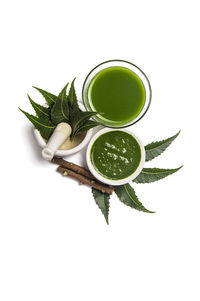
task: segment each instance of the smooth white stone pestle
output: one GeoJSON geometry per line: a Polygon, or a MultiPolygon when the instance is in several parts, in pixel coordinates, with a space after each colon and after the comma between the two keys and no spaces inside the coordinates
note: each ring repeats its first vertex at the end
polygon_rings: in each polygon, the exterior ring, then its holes
{"type": "Polygon", "coordinates": [[[42,154],[43,158],[49,161],[52,160],[53,157],[55,153],[58,149],[70,135],[72,131],[71,127],[68,123],[62,122],[57,125],[53,133],[47,143],[45,148],[42,150],[42,154]]]}

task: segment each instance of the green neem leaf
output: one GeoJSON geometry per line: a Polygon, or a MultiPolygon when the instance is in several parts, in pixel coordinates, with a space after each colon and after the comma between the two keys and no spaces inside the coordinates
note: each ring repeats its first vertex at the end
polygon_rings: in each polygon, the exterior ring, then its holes
{"type": "Polygon", "coordinates": [[[66,91],[68,84],[69,83],[67,83],[62,90],[55,101],[55,102],[51,109],[51,118],[53,123],[57,124],[61,122],[65,122],[69,120],[69,108],[67,98],[66,91]]]}
{"type": "Polygon", "coordinates": [[[70,124],[72,128],[72,135],[74,135],[74,134],[81,125],[87,121],[93,116],[98,113],[96,112],[84,112],[80,111],[78,112],[71,117],[70,124]]]}
{"type": "Polygon", "coordinates": [[[87,121],[80,126],[72,136],[72,140],[73,138],[73,137],[81,133],[83,133],[94,127],[99,125],[99,123],[95,121],[89,120],[87,121]]]}
{"type": "Polygon", "coordinates": [[[67,90],[68,82],[58,96],[55,95],[37,87],[33,87],[36,89],[42,94],[48,104],[48,108],[44,106],[38,104],[33,101],[28,94],[30,102],[36,113],[37,117],[25,112],[21,110],[26,116],[40,132],[43,137],[48,139],[48,138],[52,133],[56,125],[62,122],[68,122],[72,127],[72,133],[71,138],[75,135],[86,131],[98,124],[93,121],[89,122],[90,117],[98,113],[95,112],[82,112],[78,106],[77,97],[75,91],[74,84],[75,78],[72,82],[68,97],[66,92],[67,90]]]}
{"type": "Polygon", "coordinates": [[[67,101],[66,96],[64,96],[64,92],[61,97],[62,98],[57,98],[57,99],[54,104],[51,110],[51,119],[53,123],[57,125],[58,124],[62,122],[67,122],[69,119],[68,115],[69,113],[67,101]]]}
{"type": "Polygon", "coordinates": [[[162,179],[178,171],[182,166],[181,167],[174,169],[169,169],[151,168],[144,168],[140,174],[139,174],[137,178],[133,180],[133,182],[138,183],[151,183],[162,179]]]}
{"type": "Polygon", "coordinates": [[[102,192],[93,188],[92,189],[92,193],[96,203],[104,216],[106,220],[107,224],[109,224],[108,218],[109,212],[109,206],[110,202],[109,204],[110,195],[102,192]]]}
{"type": "Polygon", "coordinates": [[[68,82],[61,91],[58,96],[60,98],[61,98],[63,94],[64,94],[67,99],[66,91],[69,84],[68,82]]]}
{"type": "Polygon", "coordinates": [[[74,86],[74,82],[76,78],[74,78],[71,84],[68,96],[68,101],[72,104],[77,105],[78,102],[74,86]]]}
{"type": "Polygon", "coordinates": [[[135,193],[134,189],[128,184],[124,184],[126,185],[116,186],[115,185],[114,190],[118,197],[120,201],[124,203],[126,205],[137,210],[149,213],[156,213],[151,211],[150,211],[145,208],[139,200],[135,193]]]}
{"type": "Polygon", "coordinates": [[[25,114],[25,115],[30,121],[34,126],[40,133],[45,139],[48,139],[51,135],[53,132],[55,128],[55,124],[54,126],[49,120],[43,119],[39,117],[34,116],[26,112],[19,108],[21,112],[25,114]]]}
{"type": "Polygon", "coordinates": [[[146,156],[146,161],[149,161],[160,155],[161,153],[165,151],[168,146],[173,142],[178,135],[179,135],[180,131],[177,134],[167,139],[160,141],[157,142],[153,142],[145,146],[146,156]]]}
{"type": "Polygon", "coordinates": [[[81,112],[80,107],[79,109],[78,103],[74,105],[74,103],[72,106],[72,104],[68,102],[69,108],[69,114],[71,121],[77,113],[81,112]]]}
{"type": "Polygon", "coordinates": [[[49,120],[50,120],[50,109],[46,107],[40,105],[34,102],[28,94],[28,96],[29,100],[32,106],[35,111],[36,115],[41,118],[43,118],[49,120]]]}
{"type": "Polygon", "coordinates": [[[67,118],[65,119],[69,120],[69,109],[68,102],[67,98],[66,91],[68,84],[69,83],[67,83],[60,93],[59,96],[59,97],[61,100],[61,106],[62,114],[67,118]]]}
{"type": "Polygon", "coordinates": [[[43,95],[43,96],[45,99],[48,105],[49,104],[51,106],[56,101],[57,97],[57,96],[46,91],[42,89],[38,88],[34,86],[32,87],[36,89],[43,95]]]}

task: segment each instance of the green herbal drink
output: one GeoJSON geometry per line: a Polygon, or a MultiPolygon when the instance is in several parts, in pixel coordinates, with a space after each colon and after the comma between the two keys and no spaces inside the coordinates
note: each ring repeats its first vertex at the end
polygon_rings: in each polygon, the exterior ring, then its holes
{"type": "Polygon", "coordinates": [[[91,110],[99,112],[98,118],[105,124],[116,126],[122,126],[127,124],[133,120],[139,115],[143,108],[145,103],[146,95],[144,86],[142,81],[134,72],[127,68],[123,67],[113,66],[104,69],[97,73],[92,79],[89,85],[87,92],[87,99],[88,105],[91,109],[91,110]]]}
{"type": "Polygon", "coordinates": [[[123,179],[128,177],[135,172],[139,165],[141,160],[141,150],[140,146],[134,137],[128,133],[123,131],[116,130],[105,133],[98,137],[94,142],[91,149],[90,155],[90,159],[96,171],[102,176],[109,179],[114,180],[118,180],[123,179]]]}

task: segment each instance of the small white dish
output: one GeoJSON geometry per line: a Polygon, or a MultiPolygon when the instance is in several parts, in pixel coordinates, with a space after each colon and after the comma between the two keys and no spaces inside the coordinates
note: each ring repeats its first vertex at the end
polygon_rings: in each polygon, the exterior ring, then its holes
{"type": "MultiPolygon", "coordinates": [[[[93,132],[93,128],[89,130],[88,130],[85,136],[80,144],[75,147],[71,149],[65,150],[58,150],[55,152],[55,156],[66,156],[77,153],[78,152],[86,146],[90,140],[92,136],[93,132]]],[[[33,132],[36,139],[38,143],[41,147],[41,148],[45,148],[46,144],[45,140],[44,139],[41,135],[39,131],[33,127],[33,132]]],[[[85,111],[85,109],[83,105],[79,101],[79,106],[82,111],[85,111]]]]}
{"type": "Polygon", "coordinates": [[[128,183],[134,179],[139,175],[143,168],[145,161],[145,149],[143,144],[139,138],[129,130],[125,129],[119,129],[103,128],[103,129],[99,131],[93,136],[88,145],[86,155],[86,159],[88,167],[90,171],[95,177],[98,180],[106,184],[114,186],[121,185],[128,183]],[[108,179],[100,175],[96,170],[92,164],[91,159],[90,153],[94,142],[95,142],[98,137],[107,132],[111,132],[112,131],[120,131],[125,132],[129,134],[135,138],[139,145],[141,150],[141,159],[139,164],[136,170],[129,176],[125,178],[118,180],[116,180],[108,179]]]}

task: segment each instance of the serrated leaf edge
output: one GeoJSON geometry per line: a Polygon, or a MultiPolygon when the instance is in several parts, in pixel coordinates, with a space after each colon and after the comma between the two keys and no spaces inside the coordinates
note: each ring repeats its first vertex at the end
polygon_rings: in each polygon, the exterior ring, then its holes
{"type": "Polygon", "coordinates": [[[159,172],[146,172],[142,170],[140,174],[133,180],[134,183],[139,184],[148,184],[156,182],[162,180],[178,171],[179,170],[183,167],[183,165],[177,168],[172,169],[156,168],[158,167],[150,168],[143,168],[146,169],[157,169],[161,171],[159,172]],[[159,179],[155,179],[154,181],[146,182],[138,182],[137,179],[141,174],[154,175],[159,175],[166,174],[165,176],[159,179]]]}
{"type": "Polygon", "coordinates": [[[74,104],[76,105],[77,103],[77,98],[75,89],[74,84],[74,83],[76,79],[76,77],[72,80],[68,96],[68,99],[72,106],[74,104]],[[74,98],[75,98],[75,102],[74,103],[74,98]]]}
{"type": "Polygon", "coordinates": [[[114,190],[119,200],[125,205],[131,208],[142,212],[149,213],[156,213],[145,208],[141,202],[139,200],[137,196],[133,187],[128,183],[123,185],[119,186],[116,186],[114,190]],[[129,204],[128,204],[121,199],[120,198],[117,193],[116,190],[118,187],[124,189],[125,192],[128,196],[134,205],[136,207],[134,207],[129,204]],[[131,196],[126,186],[130,187],[133,191],[134,194],[136,198],[136,200],[131,196]],[[140,204],[137,204],[138,203],[140,204]]]}
{"type": "Polygon", "coordinates": [[[29,112],[26,112],[19,108],[20,111],[26,115],[27,115],[32,119],[34,119],[32,120],[42,126],[44,126],[48,128],[51,128],[52,129],[56,127],[52,124],[52,126],[49,125],[48,127],[46,124],[43,124],[37,120],[40,119],[38,117],[28,113],[29,112]]]}
{"type": "MultiPolygon", "coordinates": [[[[136,197],[141,204],[144,210],[143,212],[152,213],[156,213],[145,208],[141,202],[139,200],[136,194],[136,197]]],[[[126,191],[129,196],[133,201],[134,202],[135,201],[132,197],[128,191],[127,187],[126,186],[125,184],[124,187],[126,191]]],[[[132,187],[131,188],[134,190],[132,187]]]]}
{"type": "MultiPolygon", "coordinates": [[[[92,189],[92,194],[96,204],[100,210],[105,219],[107,224],[109,225],[109,215],[110,201],[110,196],[108,195],[107,194],[108,198],[108,212],[107,216],[103,215],[105,214],[103,213],[101,208],[97,202],[95,196],[94,191],[96,191],[92,189]]],[[[102,192],[103,197],[104,201],[104,204],[106,200],[105,197],[105,193],[102,192]]]]}
{"type": "MultiPolygon", "coordinates": [[[[183,166],[183,165],[177,168],[171,169],[158,168],[155,168],[155,167],[151,169],[159,169],[163,171],[163,174],[166,169],[166,173],[169,171],[174,171],[175,172],[182,168],[183,166]]],[[[158,172],[153,173],[149,172],[144,172],[142,171],[141,173],[151,174],[155,175],[153,174],[160,174],[161,172],[160,173],[158,172]]],[[[147,168],[150,169],[152,168],[147,168]]]]}
{"type": "MultiPolygon", "coordinates": [[[[55,101],[52,97],[51,95],[50,97],[51,93],[53,95],[52,93],[48,92],[47,91],[42,89],[35,86],[32,86],[32,87],[41,93],[41,94],[45,99],[50,106],[51,104],[55,103],[55,101]],[[46,96],[46,97],[50,99],[51,103],[49,103],[45,97],[45,96],[46,96]],[[46,94],[45,95],[44,97],[44,95],[42,93],[46,94]]],[[[57,97],[56,95],[53,96],[57,97]]]]}
{"type": "Polygon", "coordinates": [[[37,107],[37,110],[40,111],[40,112],[48,117],[50,116],[46,113],[46,112],[41,109],[42,106],[33,101],[29,95],[27,93],[27,95],[32,106],[36,114],[38,113],[36,112],[34,106],[37,107]]]}
{"type": "Polygon", "coordinates": [[[159,156],[163,153],[178,136],[180,134],[181,130],[179,130],[178,133],[173,136],[169,137],[169,138],[158,141],[152,142],[145,146],[145,151],[146,153],[154,150],[163,146],[164,144],[169,142],[170,141],[169,145],[163,150],[162,150],[160,154],[156,155],[154,158],[146,160],[147,162],[150,161],[159,156]],[[149,149],[146,148],[149,147],[153,144],[156,144],[157,143],[161,143],[160,145],[149,149]]]}

